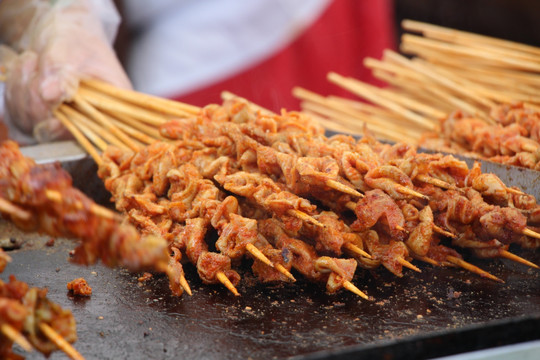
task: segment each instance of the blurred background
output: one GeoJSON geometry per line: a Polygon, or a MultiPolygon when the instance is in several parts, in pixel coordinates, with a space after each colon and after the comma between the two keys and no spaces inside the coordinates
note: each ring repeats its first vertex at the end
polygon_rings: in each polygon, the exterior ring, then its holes
{"type": "Polygon", "coordinates": [[[402,31],[400,24],[403,19],[411,19],[533,45],[540,46],[540,32],[537,27],[540,20],[540,0],[369,0],[305,1],[309,14],[296,18],[291,14],[303,12],[285,1],[274,1],[272,7],[265,10],[263,5],[247,10],[244,2],[209,1],[206,8],[197,13],[191,0],[173,1],[161,0],[147,4],[138,0],[115,0],[123,19],[115,47],[137,90],[175,99],[199,106],[220,101],[220,91],[227,90],[250,99],[256,103],[276,111],[283,107],[292,110],[299,109],[298,102],[291,94],[293,86],[301,86],[323,95],[332,94],[351,97],[349,93],[330,84],[325,78],[329,70],[375,84],[380,84],[362,64],[363,57],[379,58],[385,48],[398,50],[402,31]],[[273,17],[290,18],[275,27],[276,31],[287,26],[291,26],[280,39],[261,50],[252,50],[248,44],[257,41],[264,45],[265,37],[279,36],[268,32],[268,21],[273,17]],[[229,37],[258,32],[255,37],[236,40],[218,50],[215,44],[216,38],[224,45],[229,37]],[[177,37],[171,38],[166,31],[178,26],[177,37]],[[210,8],[222,13],[221,18],[207,15],[210,8]],[[231,60],[227,52],[236,52],[240,54],[231,60]],[[166,67],[176,68],[173,75],[166,67]],[[201,50],[204,46],[216,48],[201,50]],[[181,83],[174,89],[174,82],[181,83]],[[189,34],[189,25],[193,31],[189,34]]]}

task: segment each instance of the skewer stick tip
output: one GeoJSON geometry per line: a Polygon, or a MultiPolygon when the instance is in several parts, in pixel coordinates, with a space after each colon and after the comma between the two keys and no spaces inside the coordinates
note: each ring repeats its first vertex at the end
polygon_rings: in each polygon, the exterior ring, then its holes
{"type": "Polygon", "coordinates": [[[530,229],[526,228],[525,227],[521,234],[538,239],[540,239],[540,233],[538,233],[530,229]]]}
{"type": "Polygon", "coordinates": [[[525,259],[506,250],[501,250],[500,252],[500,256],[519,263],[529,266],[533,268],[539,269],[540,267],[534,263],[531,262],[525,259]]]}
{"type": "Polygon", "coordinates": [[[346,279],[343,283],[343,287],[347,290],[365,299],[365,300],[369,300],[369,297],[363,292],[354,285],[354,284],[347,280],[346,279]]]}
{"type": "Polygon", "coordinates": [[[15,343],[25,350],[27,352],[33,351],[33,347],[29,341],[17,330],[8,323],[3,323],[0,327],[0,332],[3,334],[14,343],[15,343]]]}
{"type": "Polygon", "coordinates": [[[278,271],[292,281],[292,282],[296,282],[296,281],[295,277],[281,264],[277,263],[275,265],[276,270],[278,271]]]}
{"type": "Polygon", "coordinates": [[[405,259],[403,258],[398,258],[398,260],[397,260],[401,265],[417,272],[421,273],[421,270],[417,267],[405,259]]]}
{"type": "Polygon", "coordinates": [[[438,226],[434,224],[433,225],[433,230],[438,233],[445,236],[452,238],[456,238],[456,235],[450,232],[445,230],[438,226]]]}
{"type": "Polygon", "coordinates": [[[45,323],[40,323],[39,326],[40,329],[48,339],[52,341],[55,345],[73,360],[84,360],[84,357],[68,342],[58,333],[52,327],[45,323]]]}
{"type": "Polygon", "coordinates": [[[429,200],[429,197],[418,192],[412,189],[411,189],[399,184],[396,184],[396,190],[401,193],[405,195],[408,195],[426,200],[429,200]]]}
{"type": "Polygon", "coordinates": [[[353,188],[350,187],[335,180],[327,180],[325,184],[329,187],[333,189],[353,196],[358,197],[363,197],[364,195],[353,188]]]}
{"type": "Polygon", "coordinates": [[[216,275],[216,278],[230,291],[236,296],[240,296],[240,294],[232,283],[223,272],[219,271],[216,275]]]}
{"type": "Polygon", "coordinates": [[[185,290],[188,295],[192,296],[192,292],[188,282],[187,281],[184,275],[182,273],[179,280],[180,284],[184,290],[185,290]]]}
{"type": "Polygon", "coordinates": [[[325,228],[325,225],[306,213],[296,209],[291,209],[287,211],[289,215],[297,218],[322,228],[325,228]]]}
{"type": "Polygon", "coordinates": [[[359,247],[352,243],[344,243],[345,248],[355,253],[370,259],[372,259],[372,256],[368,253],[359,247]]]}
{"type": "Polygon", "coordinates": [[[260,250],[251,243],[246,244],[246,250],[254,257],[258,260],[271,267],[275,267],[271,260],[266,257],[260,250]]]}
{"type": "Polygon", "coordinates": [[[448,255],[446,259],[448,261],[451,263],[461,267],[466,270],[470,271],[482,277],[485,277],[498,282],[504,283],[505,282],[501,279],[476,266],[469,263],[459,258],[454,256],[448,255]]]}
{"type": "Polygon", "coordinates": [[[435,260],[426,256],[422,256],[417,255],[415,258],[421,261],[423,261],[430,264],[434,266],[440,266],[440,264],[435,260]]]}

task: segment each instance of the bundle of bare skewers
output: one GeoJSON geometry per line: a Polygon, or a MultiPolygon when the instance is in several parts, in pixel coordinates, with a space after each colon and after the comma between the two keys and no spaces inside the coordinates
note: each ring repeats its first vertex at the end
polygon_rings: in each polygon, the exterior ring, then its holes
{"type": "Polygon", "coordinates": [[[407,20],[402,23],[404,29],[422,36],[409,33],[402,36],[401,51],[413,57],[409,58],[390,50],[385,51],[382,60],[366,58],[363,65],[373,70],[373,75],[387,84],[386,88],[379,88],[357,80],[334,73],[327,74],[329,81],[347,90],[369,103],[332,96],[324,97],[301,88],[294,89],[294,95],[303,100],[302,106],[303,110],[314,115],[327,127],[335,130],[361,133],[365,122],[378,137],[396,141],[404,140],[433,150],[459,153],[507,164],[536,169],[540,159],[537,129],[540,125],[540,48],[423,23],[407,20]]]}

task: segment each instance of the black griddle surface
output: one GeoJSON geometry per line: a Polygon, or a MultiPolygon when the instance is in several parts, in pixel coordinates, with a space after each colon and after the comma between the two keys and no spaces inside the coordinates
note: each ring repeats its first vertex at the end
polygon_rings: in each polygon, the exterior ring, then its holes
{"type": "MultiPolygon", "coordinates": [[[[274,286],[259,285],[246,274],[238,288],[243,296],[237,298],[220,286],[208,286],[201,283],[192,266],[186,265],[186,276],[194,292],[193,296],[174,297],[170,293],[166,279],[161,275],[141,284],[137,279],[140,274],[131,274],[124,270],[106,268],[101,265],[83,267],[69,263],[69,251],[76,246],[70,240],[57,239],[53,247],[44,246],[49,238],[20,232],[4,220],[0,220],[0,236],[24,239],[25,243],[21,249],[10,251],[13,261],[0,276],[5,281],[11,273],[33,286],[47,287],[52,300],[71,310],[76,318],[79,339],[74,346],[88,359],[268,359],[293,357],[299,359],[424,359],[536,339],[540,339],[540,271],[504,260],[467,259],[504,280],[503,285],[456,268],[436,268],[416,262],[423,270],[421,274],[406,270],[404,278],[397,278],[382,268],[372,271],[359,269],[353,282],[375,300],[367,301],[345,291],[328,296],[320,285],[304,282],[299,275],[297,283],[274,286]],[[75,298],[66,291],[66,283],[82,275],[94,290],[90,298],[75,298]]],[[[96,199],[106,199],[92,164],[64,164],[74,176],[75,185],[96,199]]],[[[540,264],[540,252],[511,248],[514,253],[540,264]]],[[[27,359],[43,359],[39,353],[26,354],[27,359]]],[[[55,352],[50,359],[66,359],[65,355],[55,352]]]]}

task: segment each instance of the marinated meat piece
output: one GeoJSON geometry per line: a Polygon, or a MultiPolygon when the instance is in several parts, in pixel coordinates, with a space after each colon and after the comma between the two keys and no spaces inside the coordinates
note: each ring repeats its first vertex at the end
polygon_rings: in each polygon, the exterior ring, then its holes
{"type": "Polygon", "coordinates": [[[88,284],[84,278],[77,278],[67,283],[67,289],[73,293],[74,295],[81,296],[90,296],[92,293],[92,289],[88,284]]]}

